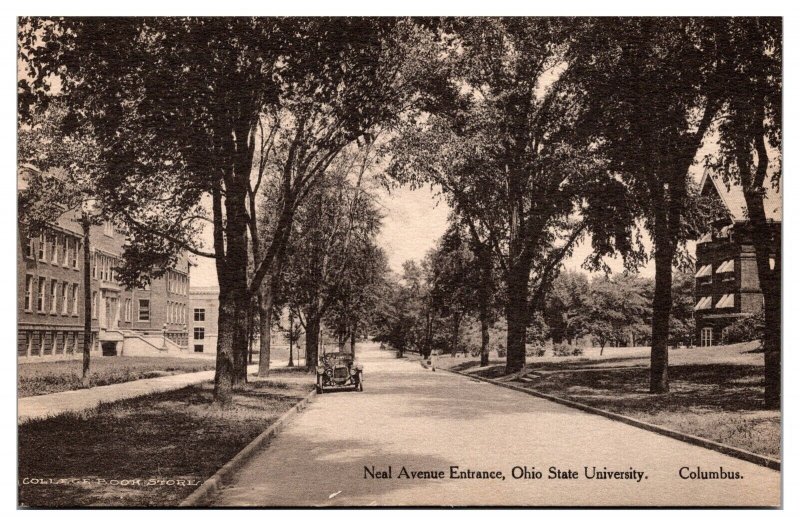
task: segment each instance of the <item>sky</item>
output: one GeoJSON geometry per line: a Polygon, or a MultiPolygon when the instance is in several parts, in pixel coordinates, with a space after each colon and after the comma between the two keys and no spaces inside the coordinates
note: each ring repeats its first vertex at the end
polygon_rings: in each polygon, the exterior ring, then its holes
{"type": "MultiPolygon", "coordinates": [[[[407,260],[421,260],[446,230],[450,208],[442,198],[438,197],[432,188],[427,186],[415,190],[405,187],[378,191],[378,200],[384,216],[382,230],[377,241],[386,251],[391,269],[398,273],[402,271],[402,263],[407,260]]],[[[193,268],[190,277],[192,286],[217,286],[214,261],[210,259],[193,257],[197,266],[193,268]]],[[[590,239],[586,239],[576,247],[573,254],[564,261],[564,268],[589,273],[580,266],[591,251],[590,239]]],[[[606,262],[614,274],[624,271],[620,258],[607,258],[606,262]]],[[[646,265],[639,269],[640,274],[647,277],[654,277],[655,267],[651,259],[646,265]]],[[[697,162],[690,170],[695,181],[699,183],[703,174],[702,163],[697,162]]],[[[700,150],[696,158],[698,161],[712,151],[714,141],[707,139],[705,147],[700,150]]],[[[203,246],[212,247],[210,227],[203,234],[203,246]]],[[[653,247],[647,232],[643,232],[645,247],[648,251],[653,247]]],[[[690,253],[694,253],[694,243],[690,242],[688,249],[690,253]]]]}
{"type": "MultiPolygon", "coordinates": [[[[384,190],[379,193],[380,206],[384,215],[382,230],[378,238],[378,244],[386,250],[391,270],[401,273],[403,261],[412,260],[421,260],[446,230],[450,208],[429,186],[414,190],[404,187],[388,191],[384,190]]],[[[217,286],[215,264],[213,260],[206,258],[194,257],[194,261],[197,265],[191,271],[191,286],[217,286]]],[[[591,248],[589,243],[584,242],[576,247],[575,253],[564,262],[566,269],[581,270],[581,265],[591,248]]],[[[613,272],[622,272],[622,266],[620,261],[607,260],[613,272]]],[[[210,227],[202,235],[204,247],[211,247],[210,227]]],[[[642,274],[652,276],[654,271],[652,263],[641,270],[642,274]]]]}

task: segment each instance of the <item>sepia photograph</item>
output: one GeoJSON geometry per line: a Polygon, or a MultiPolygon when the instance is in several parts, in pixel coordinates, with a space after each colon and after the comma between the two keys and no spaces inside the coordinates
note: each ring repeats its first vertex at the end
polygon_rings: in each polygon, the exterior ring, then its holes
{"type": "Polygon", "coordinates": [[[16,427],[16,503],[18,509],[157,508],[783,508],[782,441],[783,17],[701,16],[22,16],[16,18],[16,197],[16,313],[16,427]]]}

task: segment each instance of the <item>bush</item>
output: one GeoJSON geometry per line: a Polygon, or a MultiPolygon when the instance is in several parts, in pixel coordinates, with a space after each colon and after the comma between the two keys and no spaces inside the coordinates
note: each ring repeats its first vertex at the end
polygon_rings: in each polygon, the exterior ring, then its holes
{"type": "Polygon", "coordinates": [[[762,339],[764,328],[764,313],[762,311],[754,315],[740,319],[722,330],[722,343],[727,344],[742,343],[762,339]]]}
{"type": "Polygon", "coordinates": [[[526,355],[529,356],[541,357],[545,355],[547,349],[542,345],[534,344],[526,346],[526,355]]]}
{"type": "Polygon", "coordinates": [[[499,358],[503,358],[507,356],[507,351],[505,345],[501,342],[497,342],[495,346],[497,354],[499,358]]]}
{"type": "Polygon", "coordinates": [[[566,344],[560,343],[553,346],[553,355],[557,357],[571,356],[572,349],[566,344]]]}
{"type": "Polygon", "coordinates": [[[553,345],[553,355],[557,357],[579,356],[583,355],[583,349],[579,347],[572,347],[566,344],[561,343],[553,345]]]}
{"type": "Polygon", "coordinates": [[[476,357],[480,356],[481,350],[481,345],[471,340],[467,340],[463,345],[465,352],[468,352],[471,357],[476,357]]]}

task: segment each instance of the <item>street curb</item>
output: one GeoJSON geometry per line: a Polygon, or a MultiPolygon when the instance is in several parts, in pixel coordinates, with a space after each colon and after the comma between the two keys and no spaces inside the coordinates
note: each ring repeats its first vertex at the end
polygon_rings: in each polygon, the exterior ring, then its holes
{"type": "Polygon", "coordinates": [[[254,439],[199,487],[180,503],[177,507],[203,507],[203,503],[210,499],[214,494],[220,491],[231,474],[249,460],[283,428],[293,416],[301,412],[316,395],[316,390],[312,390],[304,399],[300,401],[287,411],[263,432],[254,439]]]}
{"type": "Polygon", "coordinates": [[[586,412],[604,417],[685,442],[694,445],[713,450],[720,453],[781,472],[781,461],[768,457],[692,435],[687,434],[600,409],[567,399],[562,398],[523,387],[508,384],[466,373],[445,369],[451,373],[524,393],[541,398],[586,412]]]}

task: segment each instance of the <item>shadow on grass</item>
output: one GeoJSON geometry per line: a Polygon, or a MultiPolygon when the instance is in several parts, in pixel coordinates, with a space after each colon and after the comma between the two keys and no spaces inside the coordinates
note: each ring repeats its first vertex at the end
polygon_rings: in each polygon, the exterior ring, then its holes
{"type": "Polygon", "coordinates": [[[95,410],[25,423],[18,428],[19,502],[21,506],[42,507],[113,506],[175,506],[197,486],[135,485],[120,486],[95,481],[167,480],[178,479],[200,483],[212,474],[273,422],[307,394],[311,386],[280,387],[280,382],[262,382],[255,386],[249,386],[234,395],[232,406],[226,411],[210,410],[214,386],[210,383],[100,406],[95,410]],[[94,483],[34,485],[21,483],[24,478],[53,479],[90,479],[94,483]]]}
{"type": "Polygon", "coordinates": [[[649,370],[640,368],[623,368],[612,370],[589,370],[552,372],[535,378],[525,384],[534,389],[552,393],[568,394],[573,399],[602,401],[605,408],[612,411],[638,410],[643,411],[659,411],[670,408],[689,408],[732,411],[747,411],[760,410],[763,406],[763,368],[752,366],[709,364],[707,365],[670,366],[670,393],[663,395],[650,395],[649,390],[649,370]]]}
{"type": "Polygon", "coordinates": [[[695,364],[670,366],[670,393],[654,395],[649,393],[649,369],[637,368],[563,370],[534,376],[531,381],[514,383],[542,392],[573,400],[618,414],[626,415],[685,433],[698,436],[775,458],[780,457],[781,417],[779,411],[771,411],[763,409],[763,367],[735,364],[695,364]]]}

